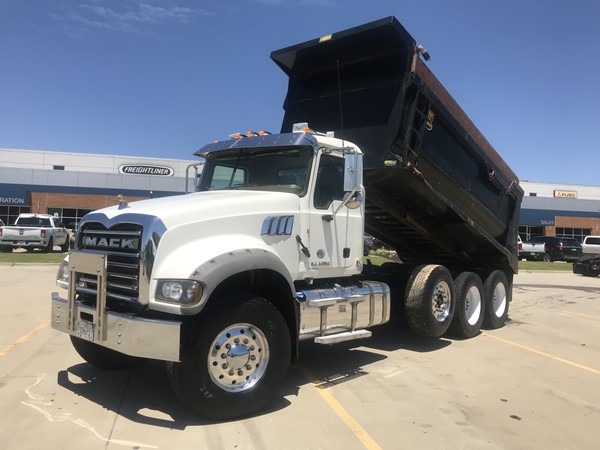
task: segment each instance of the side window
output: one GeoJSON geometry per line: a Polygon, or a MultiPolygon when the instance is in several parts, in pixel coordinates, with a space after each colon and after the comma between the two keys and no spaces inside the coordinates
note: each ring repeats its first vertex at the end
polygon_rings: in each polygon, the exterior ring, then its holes
{"type": "Polygon", "coordinates": [[[318,209],[327,209],[333,200],[342,200],[344,195],[343,186],[344,159],[323,154],[320,160],[314,196],[314,206],[318,209]]]}

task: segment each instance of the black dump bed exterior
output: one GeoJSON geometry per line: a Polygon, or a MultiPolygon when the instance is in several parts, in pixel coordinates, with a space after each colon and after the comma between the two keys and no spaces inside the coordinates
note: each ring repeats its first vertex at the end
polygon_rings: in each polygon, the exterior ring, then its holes
{"type": "Polygon", "coordinates": [[[414,264],[435,262],[452,266],[511,269],[517,273],[517,236],[520,206],[523,194],[516,176],[421,60],[416,42],[393,16],[324,37],[272,52],[271,57],[289,77],[282,132],[290,132],[294,123],[307,121],[313,130],[334,131],[336,136],[356,143],[365,152],[366,232],[395,248],[404,262],[414,264]]]}

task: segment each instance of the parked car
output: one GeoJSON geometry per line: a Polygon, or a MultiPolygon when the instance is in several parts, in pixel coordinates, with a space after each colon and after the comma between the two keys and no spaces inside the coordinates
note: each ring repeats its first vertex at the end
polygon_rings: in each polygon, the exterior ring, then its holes
{"type": "Polygon", "coordinates": [[[582,245],[582,250],[584,254],[600,254],[600,236],[585,236],[582,245]]]}
{"type": "Polygon", "coordinates": [[[550,261],[550,257],[546,251],[546,244],[543,242],[534,242],[530,241],[523,243],[518,241],[519,249],[519,259],[525,259],[528,261],[550,261]]]}
{"type": "Polygon", "coordinates": [[[60,246],[63,252],[68,251],[69,243],[68,232],[60,220],[53,216],[46,214],[21,213],[18,217],[13,226],[3,226],[0,230],[0,252],[11,252],[15,249],[20,248],[31,250],[38,248],[45,252],[52,252],[55,245],[60,246]]]}
{"type": "Polygon", "coordinates": [[[547,256],[543,257],[545,261],[567,261],[572,262],[578,260],[582,255],[582,246],[580,242],[573,238],[568,238],[552,236],[537,236],[527,241],[531,243],[542,242],[545,244],[545,252],[547,256]]]}

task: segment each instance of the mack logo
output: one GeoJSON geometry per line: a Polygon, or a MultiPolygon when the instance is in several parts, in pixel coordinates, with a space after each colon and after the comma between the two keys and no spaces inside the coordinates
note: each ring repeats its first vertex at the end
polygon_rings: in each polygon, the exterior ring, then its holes
{"type": "Polygon", "coordinates": [[[86,236],[84,239],[84,246],[87,247],[120,248],[121,249],[136,249],[136,240],[127,238],[116,238],[92,237],[86,236]]]}

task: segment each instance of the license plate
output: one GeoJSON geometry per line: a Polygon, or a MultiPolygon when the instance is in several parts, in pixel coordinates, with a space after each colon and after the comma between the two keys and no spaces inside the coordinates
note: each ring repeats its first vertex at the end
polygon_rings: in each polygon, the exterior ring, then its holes
{"type": "Polygon", "coordinates": [[[19,240],[18,245],[24,245],[27,243],[24,241],[20,241],[19,240]]]}
{"type": "Polygon", "coordinates": [[[94,324],[92,323],[87,322],[83,321],[79,321],[78,324],[78,334],[80,338],[89,341],[93,341],[94,333],[94,324]]]}

